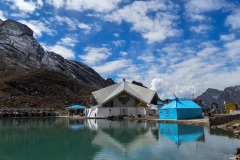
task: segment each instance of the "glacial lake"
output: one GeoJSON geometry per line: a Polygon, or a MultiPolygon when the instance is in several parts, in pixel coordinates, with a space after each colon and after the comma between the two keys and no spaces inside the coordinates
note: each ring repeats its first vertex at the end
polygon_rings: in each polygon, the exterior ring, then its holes
{"type": "Polygon", "coordinates": [[[111,121],[99,119],[73,120],[66,118],[47,118],[19,119],[0,119],[0,159],[3,160],[125,160],[158,160],[162,159],[167,160],[226,160],[234,157],[234,150],[240,146],[240,141],[232,136],[229,132],[217,129],[210,130],[209,128],[200,126],[189,126],[173,124],[154,123],[150,123],[143,121],[130,121],[126,120],[118,121],[111,121]]]}

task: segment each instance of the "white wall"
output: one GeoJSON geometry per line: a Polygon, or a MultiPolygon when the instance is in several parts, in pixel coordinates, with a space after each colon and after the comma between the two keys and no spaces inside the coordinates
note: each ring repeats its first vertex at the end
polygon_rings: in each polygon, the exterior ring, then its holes
{"type": "Polygon", "coordinates": [[[132,116],[137,116],[138,114],[145,115],[146,115],[146,111],[144,107],[126,107],[128,108],[124,107],[98,107],[98,108],[91,111],[92,108],[88,109],[88,113],[90,113],[86,116],[90,118],[95,118],[95,113],[97,118],[105,118],[111,115],[112,116],[119,116],[123,115],[132,116]],[[122,110],[125,110],[125,114],[122,113],[122,110]],[[108,110],[111,109],[111,111],[108,110]]]}

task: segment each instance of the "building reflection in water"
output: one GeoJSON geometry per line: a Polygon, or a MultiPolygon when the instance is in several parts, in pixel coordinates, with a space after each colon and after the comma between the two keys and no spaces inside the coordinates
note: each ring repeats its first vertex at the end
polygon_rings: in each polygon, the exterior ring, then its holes
{"type": "Polygon", "coordinates": [[[135,121],[131,122],[126,120],[120,121],[115,121],[99,120],[87,119],[87,125],[89,128],[98,131],[92,143],[93,145],[100,146],[103,150],[98,154],[97,154],[95,158],[98,159],[111,156],[121,158],[132,158],[138,156],[140,156],[142,152],[148,147],[154,145],[158,141],[156,137],[151,130],[157,129],[156,126],[150,124],[144,121],[143,122],[135,121]]]}
{"type": "Polygon", "coordinates": [[[169,139],[175,143],[175,144],[180,145],[181,145],[181,143],[197,141],[203,141],[204,143],[205,139],[204,132],[204,128],[201,126],[195,126],[176,124],[170,124],[162,123],[160,124],[159,125],[159,134],[169,139]]]}

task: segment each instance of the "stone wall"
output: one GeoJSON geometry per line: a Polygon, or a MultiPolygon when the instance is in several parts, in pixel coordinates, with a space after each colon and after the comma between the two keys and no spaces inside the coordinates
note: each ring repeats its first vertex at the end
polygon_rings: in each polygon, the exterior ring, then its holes
{"type": "Polygon", "coordinates": [[[240,114],[237,114],[233,115],[223,115],[209,118],[209,125],[212,126],[223,124],[227,123],[236,119],[240,119],[240,114]]]}

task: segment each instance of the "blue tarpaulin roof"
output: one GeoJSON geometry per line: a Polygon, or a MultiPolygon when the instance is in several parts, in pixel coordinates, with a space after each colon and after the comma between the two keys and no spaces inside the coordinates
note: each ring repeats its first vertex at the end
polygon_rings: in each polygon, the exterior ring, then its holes
{"type": "Polygon", "coordinates": [[[176,97],[173,101],[166,105],[161,108],[162,109],[178,108],[201,108],[200,106],[193,101],[191,100],[180,100],[177,98],[176,97]]]}
{"type": "Polygon", "coordinates": [[[87,107],[80,105],[75,105],[67,107],[64,109],[85,109],[87,107]]]}
{"type": "Polygon", "coordinates": [[[162,105],[164,103],[161,101],[157,101],[158,106],[159,105],[162,105]]]}

